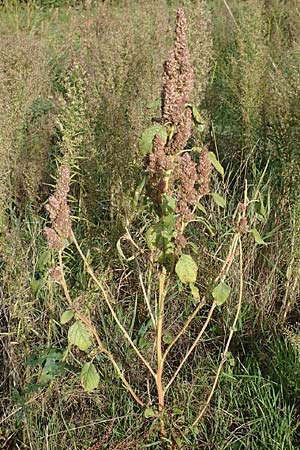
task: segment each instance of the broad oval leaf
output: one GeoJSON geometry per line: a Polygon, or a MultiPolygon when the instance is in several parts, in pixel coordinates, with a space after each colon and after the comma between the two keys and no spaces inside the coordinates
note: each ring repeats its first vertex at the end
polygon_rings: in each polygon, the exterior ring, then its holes
{"type": "Polygon", "coordinates": [[[213,297],[218,306],[220,306],[224,304],[230,295],[231,289],[226,283],[222,282],[221,282],[213,289],[212,294],[213,297]]]}
{"type": "Polygon", "coordinates": [[[142,154],[145,155],[151,152],[153,147],[153,143],[154,137],[158,134],[160,135],[164,143],[166,143],[168,135],[165,127],[161,125],[153,125],[145,130],[142,135],[141,140],[141,144],[140,146],[142,154]]]}
{"type": "Polygon", "coordinates": [[[93,363],[89,362],[88,362],[83,365],[80,376],[81,382],[84,389],[88,392],[89,392],[97,388],[100,380],[100,377],[93,363]]]}
{"type": "Polygon", "coordinates": [[[224,179],[224,170],[222,166],[218,160],[215,154],[215,153],[210,151],[209,153],[208,151],[208,158],[211,163],[214,167],[221,175],[224,179]]]}
{"type": "Polygon", "coordinates": [[[60,322],[62,325],[68,323],[74,316],[74,311],[70,310],[66,310],[68,311],[63,311],[65,312],[61,315],[60,322]]]}
{"type": "Polygon", "coordinates": [[[222,208],[225,208],[226,206],[226,199],[221,196],[217,193],[213,193],[211,194],[216,204],[222,208]]]}
{"type": "Polygon", "coordinates": [[[197,275],[198,267],[196,263],[190,255],[187,255],[183,254],[179,259],[175,267],[176,274],[177,274],[181,282],[185,284],[186,283],[193,283],[196,281],[197,275]]]}
{"type": "Polygon", "coordinates": [[[74,345],[78,347],[80,350],[85,351],[92,345],[91,337],[89,332],[85,325],[80,321],[78,320],[69,328],[68,335],[69,342],[74,345]]]}
{"type": "Polygon", "coordinates": [[[155,417],[157,415],[156,412],[152,409],[154,408],[146,408],[144,412],[144,417],[147,418],[155,417]]]}

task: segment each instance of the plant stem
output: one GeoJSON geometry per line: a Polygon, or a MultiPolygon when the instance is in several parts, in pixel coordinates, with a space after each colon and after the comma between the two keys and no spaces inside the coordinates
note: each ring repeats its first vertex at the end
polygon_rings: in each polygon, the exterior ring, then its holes
{"type": "Polygon", "coordinates": [[[177,341],[184,333],[188,327],[191,322],[197,314],[199,311],[204,305],[206,301],[205,295],[195,309],[192,314],[191,314],[182,328],[176,336],[168,346],[163,355],[163,361],[165,362],[166,359],[168,354],[177,341]]]}
{"type": "Polygon", "coordinates": [[[163,330],[164,308],[165,290],[166,274],[166,270],[163,265],[162,270],[159,279],[159,296],[158,307],[157,330],[157,363],[156,384],[158,396],[159,407],[161,428],[161,435],[165,437],[165,428],[163,415],[164,413],[164,391],[162,383],[163,366],[164,362],[162,355],[162,338],[163,330]]]}
{"type": "MultiPolygon", "coordinates": [[[[165,394],[175,379],[187,359],[198,343],[202,336],[211,318],[213,313],[216,306],[215,302],[213,302],[207,318],[203,326],[196,339],[190,348],[181,362],[173,376],[167,385],[165,389],[165,394]]],[[[226,276],[233,262],[240,233],[235,233],[233,237],[229,251],[218,276],[215,278],[214,283],[215,284],[222,278],[226,276]]],[[[163,362],[164,362],[169,352],[174,345],[181,336],[186,330],[191,322],[197,314],[205,302],[205,295],[201,302],[197,306],[194,311],[189,317],[183,327],[177,335],[169,345],[165,352],[163,356],[163,362]]]]}
{"type": "Polygon", "coordinates": [[[228,351],[235,329],[240,312],[241,308],[243,292],[243,259],[241,239],[239,239],[240,259],[240,275],[239,277],[240,281],[239,294],[236,314],[232,325],[230,331],[222,358],[216,374],[212,388],[203,408],[193,423],[192,427],[196,426],[203,416],[212,398],[214,393],[224,364],[227,358],[228,351]]]}
{"type": "MultiPolygon", "coordinates": [[[[144,404],[134,391],[133,389],[127,381],[120,369],[112,354],[105,348],[101,340],[97,331],[91,321],[76,310],[76,316],[80,321],[84,323],[90,332],[94,337],[98,345],[100,351],[106,355],[109,359],[114,367],[119,377],[122,381],[124,385],[139,405],[144,406],[144,404]]],[[[63,265],[62,258],[62,251],[59,251],[59,263],[61,274],[61,284],[63,288],[65,296],[71,308],[75,309],[71,298],[69,292],[66,281],[64,275],[63,265]]]]}
{"type": "Polygon", "coordinates": [[[101,282],[97,278],[88,262],[81,249],[77,241],[73,231],[71,231],[71,235],[74,243],[80,255],[84,262],[87,271],[96,284],[99,288],[110,311],[115,321],[122,332],[124,336],[133,348],[137,355],[148,369],[154,378],[156,378],[156,374],[149,363],[144,357],[133,342],[128,333],[124,327],[119,320],[116,313],[113,308],[109,299],[107,292],[101,282]]]}
{"type": "Polygon", "coordinates": [[[178,367],[173,376],[167,385],[164,390],[165,394],[174,381],[184,364],[194,349],[197,345],[206,329],[210,321],[214,311],[217,305],[215,301],[214,301],[211,307],[206,320],[201,330],[192,345],[186,353],[186,354],[180,363],[178,367]]]}

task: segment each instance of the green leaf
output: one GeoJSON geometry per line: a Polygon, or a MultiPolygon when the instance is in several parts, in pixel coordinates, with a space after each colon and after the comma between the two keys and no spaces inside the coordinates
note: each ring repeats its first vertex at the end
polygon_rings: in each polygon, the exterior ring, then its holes
{"type": "Polygon", "coordinates": [[[218,160],[214,152],[208,152],[208,158],[211,163],[214,167],[221,175],[224,179],[224,170],[222,166],[218,160]]]}
{"type": "Polygon", "coordinates": [[[38,259],[37,265],[37,269],[42,272],[49,261],[51,254],[49,250],[47,250],[43,252],[38,259]]]}
{"type": "Polygon", "coordinates": [[[198,301],[200,297],[199,290],[194,284],[195,283],[190,283],[190,285],[191,293],[194,299],[198,301]]]}
{"type": "Polygon", "coordinates": [[[156,412],[152,409],[154,408],[146,408],[144,412],[144,417],[147,418],[155,417],[156,416],[156,412]]]}
{"type": "Polygon", "coordinates": [[[196,202],[196,205],[198,209],[206,215],[207,213],[206,209],[205,208],[200,202],[196,202]]]}
{"type": "Polygon", "coordinates": [[[88,362],[83,365],[80,376],[81,381],[82,385],[85,390],[85,391],[89,392],[97,388],[100,380],[100,377],[93,363],[89,362],[88,362]]]}
{"type": "Polygon", "coordinates": [[[226,206],[226,199],[221,196],[217,193],[213,193],[211,194],[216,204],[222,208],[225,208],[226,206]]]}
{"type": "Polygon", "coordinates": [[[163,341],[165,344],[169,344],[173,341],[173,337],[169,335],[164,335],[163,337],[163,341]]]}
{"type": "Polygon", "coordinates": [[[63,353],[59,351],[55,348],[51,348],[48,353],[47,356],[47,358],[54,360],[62,360],[63,356],[63,353]]]}
{"type": "Polygon", "coordinates": [[[62,325],[68,323],[74,316],[74,311],[68,310],[66,311],[62,314],[62,315],[60,319],[60,322],[62,325]]]}
{"type": "Polygon", "coordinates": [[[39,381],[41,384],[46,383],[51,380],[52,380],[58,376],[64,374],[66,369],[65,368],[61,363],[62,362],[57,362],[56,360],[49,358],[47,358],[46,362],[43,368],[39,381]]]}
{"type": "Polygon", "coordinates": [[[84,324],[80,321],[78,320],[69,328],[68,335],[69,342],[74,345],[78,347],[80,350],[85,351],[92,345],[91,337],[88,330],[84,324]]]}
{"type": "Polygon", "coordinates": [[[153,227],[149,227],[145,234],[145,239],[148,247],[151,251],[155,246],[157,237],[157,233],[153,227]]]}
{"type": "Polygon", "coordinates": [[[218,306],[220,306],[224,304],[230,295],[231,289],[226,283],[222,282],[221,282],[213,289],[212,294],[212,295],[218,306]]]}
{"type": "Polygon", "coordinates": [[[40,377],[39,382],[42,384],[46,383],[51,380],[60,375],[63,375],[65,372],[65,368],[62,362],[61,361],[63,357],[62,353],[57,351],[56,349],[52,348],[46,357],[46,360],[40,377]]]}
{"type": "Polygon", "coordinates": [[[177,407],[174,407],[172,411],[173,415],[182,416],[184,413],[185,412],[181,409],[177,407]]]}
{"type": "Polygon", "coordinates": [[[162,234],[164,231],[168,233],[168,234],[174,232],[174,229],[176,221],[175,214],[173,213],[167,215],[162,217],[161,221],[162,227],[162,234]]]}
{"type": "Polygon", "coordinates": [[[193,283],[196,281],[198,268],[196,263],[190,255],[187,255],[183,254],[179,259],[176,265],[175,270],[181,282],[185,284],[186,283],[193,283]]]}
{"type": "Polygon", "coordinates": [[[152,150],[153,146],[153,140],[158,133],[161,137],[164,143],[166,143],[168,135],[165,127],[161,125],[153,125],[145,130],[142,135],[141,140],[141,144],[140,146],[142,154],[143,155],[149,154],[152,150]]]}
{"type": "Polygon", "coordinates": [[[36,280],[34,278],[30,283],[31,288],[34,295],[37,295],[38,291],[39,291],[43,284],[44,280],[45,279],[41,278],[36,280]]]}
{"type": "Polygon", "coordinates": [[[168,195],[164,195],[162,199],[163,204],[162,205],[163,210],[166,214],[175,212],[176,206],[176,201],[172,196],[168,195]]]}
{"type": "Polygon", "coordinates": [[[256,243],[262,245],[266,245],[266,242],[265,242],[256,228],[254,228],[248,231],[251,232],[254,238],[256,243]]]}
{"type": "Polygon", "coordinates": [[[199,111],[197,107],[193,105],[192,108],[192,113],[194,120],[198,123],[203,123],[203,120],[199,111]]]}
{"type": "Polygon", "coordinates": [[[147,105],[147,109],[158,109],[161,105],[161,97],[160,97],[156,99],[152,101],[150,101],[147,105]]]}

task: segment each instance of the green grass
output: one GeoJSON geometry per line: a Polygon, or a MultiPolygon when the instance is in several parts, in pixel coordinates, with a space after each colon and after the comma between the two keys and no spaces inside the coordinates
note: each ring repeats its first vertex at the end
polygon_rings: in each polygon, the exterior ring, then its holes
{"type": "MultiPolygon", "coordinates": [[[[251,227],[258,229],[268,245],[256,245],[252,235],[244,240],[245,280],[242,315],[231,348],[232,358],[227,362],[212,404],[196,430],[183,437],[207,396],[223,345],[225,328],[232,318],[232,303],[216,314],[208,334],[168,394],[168,440],[160,441],[156,419],[147,419],[128,397],[105,358],[97,357],[97,366],[101,375],[100,386],[94,394],[83,393],[78,374],[85,356],[68,348],[66,332],[58,320],[67,306],[59,286],[49,282],[48,271],[56,259],[47,249],[42,231],[46,221],[44,202],[51,192],[58,163],[69,162],[74,173],[71,198],[74,227],[83,248],[94,266],[123,298],[117,306],[118,315],[128,323],[133,337],[147,344],[144,314],[138,294],[133,263],[124,264],[118,272],[113,268],[120,263],[116,243],[123,231],[130,198],[140,175],[143,161],[139,151],[140,134],[156,112],[146,106],[160,95],[162,64],[170,47],[177,1],[149,2],[98,2],[88,11],[82,6],[66,7],[62,1],[43,2],[6,2],[0,9],[0,124],[0,241],[1,359],[1,392],[0,447],[37,450],[60,449],[156,449],[169,448],[200,449],[297,450],[300,445],[300,360],[296,342],[298,333],[299,213],[299,43],[300,33],[298,8],[295,0],[261,2],[228,1],[184,2],[190,25],[190,48],[197,81],[194,102],[203,108],[203,117],[210,123],[204,140],[220,157],[226,172],[224,183],[214,180],[214,189],[225,188],[228,208],[224,213],[209,218],[215,231],[214,240],[205,229],[195,225],[189,231],[201,248],[199,286],[204,289],[218,270],[228,239],[228,222],[241,198],[247,177],[250,197],[257,194],[249,209],[251,227]],[[50,377],[44,385],[38,385],[49,353],[53,349],[62,353],[64,360],[51,362],[50,377]]],[[[122,360],[131,378],[142,392],[147,392],[140,367],[112,323],[96,289],[90,283],[81,263],[70,246],[66,254],[67,276],[73,292],[87,308],[93,305],[97,324],[105,340],[122,360]]],[[[174,295],[169,299],[168,310],[175,322],[190,310],[188,305],[174,295]]],[[[169,375],[184,352],[186,342],[197,332],[192,328],[174,353],[167,369],[169,375]]],[[[237,277],[233,275],[231,281],[235,287],[237,277]]],[[[194,326],[201,324],[201,315],[194,326]]]]}

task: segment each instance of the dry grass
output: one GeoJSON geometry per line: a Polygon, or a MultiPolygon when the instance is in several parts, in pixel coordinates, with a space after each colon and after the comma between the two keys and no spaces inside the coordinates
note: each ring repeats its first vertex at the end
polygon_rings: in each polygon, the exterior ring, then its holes
{"type": "MultiPolygon", "coordinates": [[[[162,64],[171,45],[175,9],[179,2],[128,0],[123,2],[99,2],[88,10],[83,8],[40,11],[31,4],[24,10],[18,7],[1,16],[0,65],[0,159],[1,339],[4,364],[1,368],[2,409],[7,415],[21,408],[3,424],[17,442],[37,449],[74,448],[90,449],[106,437],[102,448],[140,448],[134,441],[145,432],[149,444],[155,441],[155,429],[152,434],[140,424],[144,421],[121,394],[113,374],[103,360],[102,385],[96,396],[83,395],[75,369],[82,356],[74,354],[70,362],[68,383],[62,378],[54,378],[36,397],[25,389],[34,386],[43,366],[30,367],[25,364],[24,355],[42,352],[35,346],[61,347],[66,338],[58,322],[63,307],[57,288],[46,281],[50,261],[39,267],[39,257],[46,248],[41,233],[44,223],[41,205],[47,195],[57,161],[67,161],[73,168],[72,210],[78,219],[77,231],[85,249],[92,248],[95,264],[125,299],[120,309],[128,323],[137,282],[129,267],[117,273],[112,272],[110,263],[116,258],[115,243],[120,234],[129,206],[128,200],[139,176],[142,159],[139,149],[140,133],[159,112],[159,105],[148,105],[160,97],[162,64]],[[34,293],[30,283],[31,279],[42,280],[42,289],[34,293]],[[114,416],[116,421],[112,432],[110,420],[114,416]],[[32,397],[32,404],[23,406],[32,397]],[[108,406],[108,396],[114,398],[108,406]]],[[[183,1],[189,24],[191,57],[196,76],[195,104],[204,103],[213,125],[207,138],[212,150],[217,149],[230,175],[226,185],[230,215],[244,185],[244,176],[248,178],[251,194],[258,189],[267,210],[264,220],[256,219],[262,210],[260,198],[251,211],[253,223],[264,237],[271,233],[266,248],[255,247],[252,238],[245,245],[246,276],[245,301],[254,308],[257,322],[253,322],[251,307],[244,311],[245,339],[266,325],[264,321],[293,323],[298,321],[299,291],[295,282],[299,273],[299,135],[299,39],[300,33],[298,0],[279,0],[244,2],[228,1],[230,12],[223,1],[196,1],[183,1]],[[262,181],[261,176],[270,156],[272,160],[262,181]]],[[[207,232],[195,225],[191,230],[198,240],[204,255],[199,265],[213,256],[211,267],[200,274],[199,282],[204,289],[217,269],[227,237],[226,219],[213,222],[216,233],[214,243],[210,244],[207,232]]],[[[97,301],[98,293],[90,287],[79,263],[70,254],[70,279],[74,292],[86,302],[97,301]]],[[[194,373],[188,373],[189,378],[196,386],[190,401],[198,406],[207,379],[198,381],[194,373]]],[[[170,306],[175,328],[186,302],[176,304],[170,306]]],[[[102,329],[101,316],[107,313],[98,303],[94,313],[102,329]]],[[[212,330],[220,340],[223,332],[217,319],[212,330]]],[[[211,443],[211,436],[207,437],[201,435],[203,448],[211,443]]],[[[114,350],[118,351],[124,341],[117,335],[114,350]]],[[[204,351],[219,352],[208,340],[204,351]]],[[[128,352],[124,364],[132,367],[132,355],[128,352]]],[[[131,372],[132,379],[140,377],[137,365],[131,372]]],[[[184,342],[172,362],[179,360],[184,342]]],[[[198,448],[197,436],[189,448],[198,448]]],[[[184,392],[178,392],[178,403],[184,396],[184,392]]],[[[196,358],[201,359],[203,347],[196,358]]],[[[192,365],[197,373],[196,359],[192,365]]]]}

